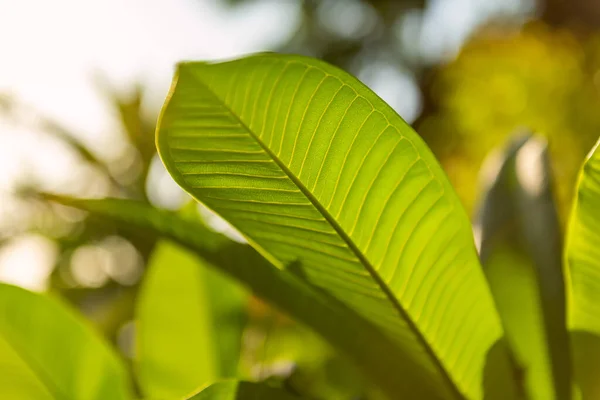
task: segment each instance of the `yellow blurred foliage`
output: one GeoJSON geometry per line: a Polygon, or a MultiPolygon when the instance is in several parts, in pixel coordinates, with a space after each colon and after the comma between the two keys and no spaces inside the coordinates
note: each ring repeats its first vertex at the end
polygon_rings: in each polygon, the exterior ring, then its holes
{"type": "Polygon", "coordinates": [[[548,138],[555,177],[556,197],[563,225],[568,212],[579,167],[586,154],[600,134],[600,34],[579,38],[570,31],[556,31],[538,22],[527,25],[522,31],[509,33],[499,28],[486,28],[473,37],[456,59],[440,69],[432,85],[433,97],[437,102],[435,111],[418,128],[441,160],[467,209],[471,212],[477,199],[477,173],[483,159],[494,147],[503,145],[511,134],[520,129],[529,129],[548,138]]]}

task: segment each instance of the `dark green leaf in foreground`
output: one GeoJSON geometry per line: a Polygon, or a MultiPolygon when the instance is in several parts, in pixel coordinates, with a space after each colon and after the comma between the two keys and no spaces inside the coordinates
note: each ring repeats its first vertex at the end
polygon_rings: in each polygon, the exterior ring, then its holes
{"type": "MultiPolygon", "coordinates": [[[[80,200],[46,196],[50,199],[91,212],[95,216],[116,221],[125,229],[141,229],[146,232],[151,231],[190,249],[211,265],[239,281],[260,297],[286,312],[311,328],[352,360],[362,373],[392,399],[396,399],[399,393],[405,393],[414,398],[425,399],[440,399],[450,397],[439,393],[439,388],[431,384],[427,375],[415,371],[412,364],[406,362],[404,352],[390,339],[353,311],[313,290],[289,272],[279,270],[261,256],[250,246],[231,241],[222,235],[213,232],[195,220],[186,219],[175,213],[156,209],[146,204],[129,200],[110,199],[98,200],[80,200]]],[[[511,397],[506,394],[510,386],[503,378],[508,367],[504,351],[493,353],[494,364],[489,365],[486,383],[491,398],[505,400],[511,397]]]]}
{"type": "Polygon", "coordinates": [[[244,323],[244,295],[235,283],[221,275],[219,271],[207,268],[203,265],[201,260],[188,250],[165,241],[159,243],[152,254],[136,305],[136,369],[141,390],[148,398],[180,398],[207,384],[226,377],[232,378],[236,376],[244,323]]]}
{"type": "Polygon", "coordinates": [[[130,398],[128,377],[123,364],[111,350],[84,321],[65,305],[54,299],[47,296],[30,292],[20,288],[0,283],[0,399],[10,399],[103,400],[108,399],[121,400],[130,398]]]}
{"type": "Polygon", "coordinates": [[[527,391],[531,399],[569,399],[571,392],[571,367],[569,338],[567,334],[565,296],[559,223],[551,192],[551,174],[545,140],[527,135],[515,137],[506,148],[489,156],[482,170],[483,198],[475,229],[478,235],[482,263],[504,325],[507,340],[523,373],[527,391]]]}
{"type": "Polygon", "coordinates": [[[208,387],[187,400],[292,400],[301,398],[292,395],[281,389],[271,387],[263,383],[257,383],[233,381],[226,381],[213,384],[208,387]]]}
{"type": "Polygon", "coordinates": [[[300,56],[264,54],[219,64],[181,63],[159,123],[157,142],[159,153],[169,172],[185,190],[229,221],[266,257],[280,268],[299,261],[302,276],[314,287],[321,288],[384,330],[403,349],[402,361],[411,374],[398,379],[426,376],[430,386],[444,396],[482,397],[482,375],[488,351],[502,335],[502,328],[475,251],[469,220],[439,164],[418,135],[381,99],[350,75],[323,62],[300,56]]]}

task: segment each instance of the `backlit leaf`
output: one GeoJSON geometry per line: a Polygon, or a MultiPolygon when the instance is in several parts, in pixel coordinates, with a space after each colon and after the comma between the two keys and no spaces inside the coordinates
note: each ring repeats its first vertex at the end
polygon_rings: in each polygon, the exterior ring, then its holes
{"type": "Polygon", "coordinates": [[[543,400],[551,398],[569,399],[571,392],[571,372],[570,345],[566,327],[565,291],[561,259],[562,255],[561,233],[551,191],[551,175],[545,139],[529,135],[515,137],[505,148],[490,155],[482,170],[484,194],[475,229],[478,234],[481,259],[504,326],[507,340],[521,369],[530,398],[543,400]]]}
{"type": "Polygon", "coordinates": [[[188,394],[194,390],[218,379],[236,376],[244,323],[243,296],[239,287],[216,271],[208,268],[194,254],[179,246],[165,241],[158,244],[152,254],[139,296],[136,308],[136,360],[138,379],[145,395],[152,398],[177,398],[188,394]]]}
{"type": "MultiPolygon", "coordinates": [[[[431,399],[443,398],[425,375],[415,371],[414,364],[406,362],[404,351],[393,341],[360,316],[333,299],[313,290],[289,272],[279,270],[247,245],[232,241],[220,234],[210,231],[196,220],[186,219],[175,213],[157,209],[140,202],[119,199],[83,200],[46,195],[46,198],[91,212],[95,216],[119,222],[123,229],[150,231],[173,241],[193,251],[210,265],[236,279],[259,296],[311,328],[330,344],[345,354],[366,377],[393,400],[399,393],[408,394],[416,398],[431,399]]],[[[485,384],[491,399],[505,400],[510,397],[505,393],[511,384],[503,378],[508,367],[504,351],[490,351],[490,359],[495,361],[487,364],[485,384]]]]}
{"type": "Polygon", "coordinates": [[[108,399],[121,400],[130,398],[128,377],[123,364],[111,350],[84,321],[65,305],[55,299],[44,295],[33,293],[17,287],[0,283],[0,399],[14,399],[101,400],[108,399]]]}
{"type": "Polygon", "coordinates": [[[482,375],[488,350],[502,335],[501,326],[475,251],[469,222],[441,167],[419,137],[391,108],[355,78],[323,62],[300,56],[264,54],[224,63],[212,64],[190,62],[180,64],[158,126],[157,142],[159,153],[169,172],[186,191],[225,218],[251,241],[255,248],[280,268],[299,261],[298,271],[310,285],[329,293],[385,331],[402,349],[407,367],[415,371],[413,376],[424,376],[440,396],[482,398],[482,375]]]}

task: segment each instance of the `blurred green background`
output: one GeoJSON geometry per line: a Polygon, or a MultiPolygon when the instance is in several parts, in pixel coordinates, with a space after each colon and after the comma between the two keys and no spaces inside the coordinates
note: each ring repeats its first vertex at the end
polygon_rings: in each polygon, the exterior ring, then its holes
{"type": "MultiPolygon", "coordinates": [[[[59,292],[78,308],[130,359],[134,356],[134,301],[157,238],[149,234],[125,232],[115,225],[60,206],[19,196],[23,188],[87,197],[117,196],[140,200],[161,208],[178,209],[189,203],[189,198],[171,181],[157,157],[154,145],[155,120],[170,83],[174,63],[183,59],[224,59],[258,51],[288,52],[316,56],[352,72],[388,102],[422,136],[439,159],[471,216],[478,201],[479,170],[485,156],[519,130],[528,129],[548,138],[560,222],[564,227],[579,166],[600,133],[600,2],[593,0],[257,0],[132,0],[82,1],[2,0],[0,8],[0,279],[35,290],[59,292]]],[[[244,329],[241,368],[247,376],[256,379],[296,370],[294,383],[324,393],[323,371],[339,370],[325,346],[301,328],[252,297],[242,310],[249,320],[244,329]],[[309,341],[315,345],[310,355],[300,350],[309,341]]],[[[230,226],[203,208],[190,206],[210,227],[236,237],[230,226]]],[[[327,385],[337,380],[330,373],[327,385]]]]}

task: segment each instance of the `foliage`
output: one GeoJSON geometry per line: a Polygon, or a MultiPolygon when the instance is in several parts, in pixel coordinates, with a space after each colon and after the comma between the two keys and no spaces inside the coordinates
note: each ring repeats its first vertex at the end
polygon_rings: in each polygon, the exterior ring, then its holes
{"type": "Polygon", "coordinates": [[[480,397],[482,373],[487,351],[500,336],[500,327],[472,244],[470,225],[440,168],[416,134],[381,100],[350,76],[326,64],[300,57],[264,55],[216,66],[192,63],[179,65],[174,86],[159,123],[157,142],[159,153],[175,180],[191,194],[229,221],[253,243],[266,258],[282,268],[296,260],[307,283],[335,297],[384,330],[406,353],[404,358],[423,368],[411,381],[427,375],[442,394],[456,392],[480,397]],[[426,300],[430,296],[454,309],[453,319],[442,319],[444,311],[426,300]],[[447,263],[454,259],[461,268],[460,277],[449,281],[447,263]],[[458,335],[463,328],[482,330],[476,339],[458,335]],[[465,307],[475,295],[479,300],[476,308],[465,307]],[[449,373],[448,364],[454,364],[455,370],[449,373]],[[456,338],[448,344],[446,337],[456,338]]]}
{"type": "Polygon", "coordinates": [[[552,180],[546,141],[542,138],[529,135],[519,135],[502,150],[492,153],[487,159],[481,172],[484,196],[474,228],[482,264],[502,320],[506,339],[513,352],[518,367],[525,371],[524,379],[532,398],[568,398],[570,393],[571,361],[568,354],[569,342],[566,327],[566,307],[561,257],[560,228],[551,190],[552,180]]]}
{"type": "MultiPolygon", "coordinates": [[[[193,251],[204,260],[242,283],[260,297],[274,304],[281,309],[312,328],[323,337],[354,359],[355,363],[370,379],[391,392],[403,391],[406,387],[419,391],[418,376],[416,381],[398,380],[396,374],[407,372],[403,352],[393,341],[351,310],[345,307],[333,299],[311,289],[304,284],[295,275],[285,271],[281,271],[247,245],[234,242],[219,234],[212,232],[196,221],[186,219],[174,213],[155,209],[138,202],[114,199],[98,200],[78,200],[59,198],[53,198],[65,204],[71,205],[94,213],[105,218],[111,218],[129,226],[159,234],[193,251]]],[[[430,387],[422,387],[420,391],[431,391],[430,387]]]]}
{"type": "Polygon", "coordinates": [[[560,219],[564,225],[573,196],[573,183],[577,176],[579,166],[597,138],[600,127],[600,118],[597,111],[600,106],[600,91],[597,71],[600,67],[600,56],[597,35],[579,39],[575,33],[567,30],[553,30],[540,23],[532,23],[522,31],[507,35],[501,26],[487,28],[464,47],[458,57],[437,75],[431,89],[438,109],[423,118],[418,129],[441,160],[462,200],[469,210],[476,203],[476,188],[468,183],[475,180],[483,156],[506,140],[507,135],[519,129],[528,128],[549,139],[549,150],[554,162],[553,167],[556,179],[556,194],[560,219]]]}
{"type": "Polygon", "coordinates": [[[569,269],[569,275],[573,286],[569,326],[575,329],[589,329],[595,333],[600,334],[600,320],[594,315],[598,300],[594,273],[596,272],[599,248],[598,243],[600,239],[596,228],[600,217],[599,210],[600,184],[600,152],[597,144],[590,154],[585,162],[580,175],[576,200],[568,233],[568,241],[566,253],[566,259],[569,269]]]}
{"type": "Polygon", "coordinates": [[[138,299],[136,310],[137,338],[137,371],[142,392],[149,398],[173,398],[191,392],[199,386],[211,382],[220,377],[236,377],[237,373],[243,327],[246,319],[243,310],[244,292],[217,272],[207,268],[193,255],[173,244],[165,242],[159,244],[153,254],[138,299]]]}
{"type": "Polygon", "coordinates": [[[599,269],[597,253],[600,236],[597,228],[600,215],[599,185],[600,181],[600,159],[599,142],[589,154],[580,172],[575,203],[572,212],[567,237],[567,243],[565,253],[565,261],[570,282],[570,304],[568,317],[568,326],[574,333],[574,355],[576,359],[576,375],[580,381],[582,390],[584,394],[588,393],[589,398],[598,398],[600,391],[596,372],[600,366],[598,362],[600,349],[598,338],[600,334],[600,325],[596,311],[599,301],[597,286],[597,276],[599,269]]]}
{"type": "MultiPolygon", "coordinates": [[[[571,398],[574,386],[586,398],[594,393],[592,362],[582,349],[582,343],[595,343],[597,323],[594,312],[597,260],[593,255],[598,233],[590,228],[599,211],[597,155],[593,152],[583,169],[566,248],[569,311],[567,315],[561,260],[542,246],[556,243],[559,231],[552,198],[547,159],[534,139],[526,138],[508,151],[486,192],[480,220],[482,268],[473,241],[470,223],[444,172],[422,139],[383,101],[352,76],[321,61],[305,57],[263,54],[220,64],[180,63],[157,129],[157,149],[170,174],[184,190],[230,222],[250,244],[237,242],[208,229],[194,213],[161,211],[142,201],[116,199],[82,200],[46,195],[43,199],[86,210],[103,221],[112,220],[127,237],[143,235],[161,243],[152,249],[151,268],[145,277],[137,308],[135,369],[141,392],[148,397],[219,399],[320,397],[294,383],[289,372],[275,382],[250,383],[230,351],[244,339],[240,325],[243,293],[228,280],[210,278],[205,266],[221,271],[316,332],[352,362],[369,383],[339,397],[451,399],[571,398]],[[534,304],[535,323],[523,330],[516,321],[524,319],[509,302],[506,287],[522,273],[523,300],[534,304]],[[512,262],[514,250],[505,246],[506,234],[498,236],[507,225],[511,236],[526,245],[516,248],[526,260],[522,267],[512,262]],[[575,367],[572,375],[567,327],[571,330],[575,367]],[[529,349],[523,336],[531,334],[542,339],[529,349]],[[203,388],[208,382],[234,376],[242,381],[226,381],[203,388]]],[[[21,376],[36,385],[50,381],[61,389],[48,398],[129,398],[122,366],[95,336],[59,304],[4,284],[0,289],[0,339],[6,338],[2,359],[26,369],[21,376]],[[78,359],[49,357],[67,343],[82,343],[86,368],[60,364],[78,359]],[[56,328],[60,338],[39,336],[47,328],[56,328]],[[55,313],[62,323],[48,322],[55,313]],[[61,392],[75,386],[81,391],[61,392]]],[[[27,386],[8,386],[22,397],[27,386]]]]}
{"type": "Polygon", "coordinates": [[[217,383],[210,386],[204,390],[190,398],[190,400],[206,400],[213,399],[230,400],[243,399],[288,400],[299,399],[297,397],[278,389],[265,385],[247,382],[226,381],[226,382],[217,383]]]}
{"type": "Polygon", "coordinates": [[[109,399],[122,400],[130,398],[129,382],[124,367],[119,359],[113,352],[76,313],[55,299],[32,293],[10,285],[0,284],[0,371],[0,390],[3,398],[68,399],[109,399]]]}

